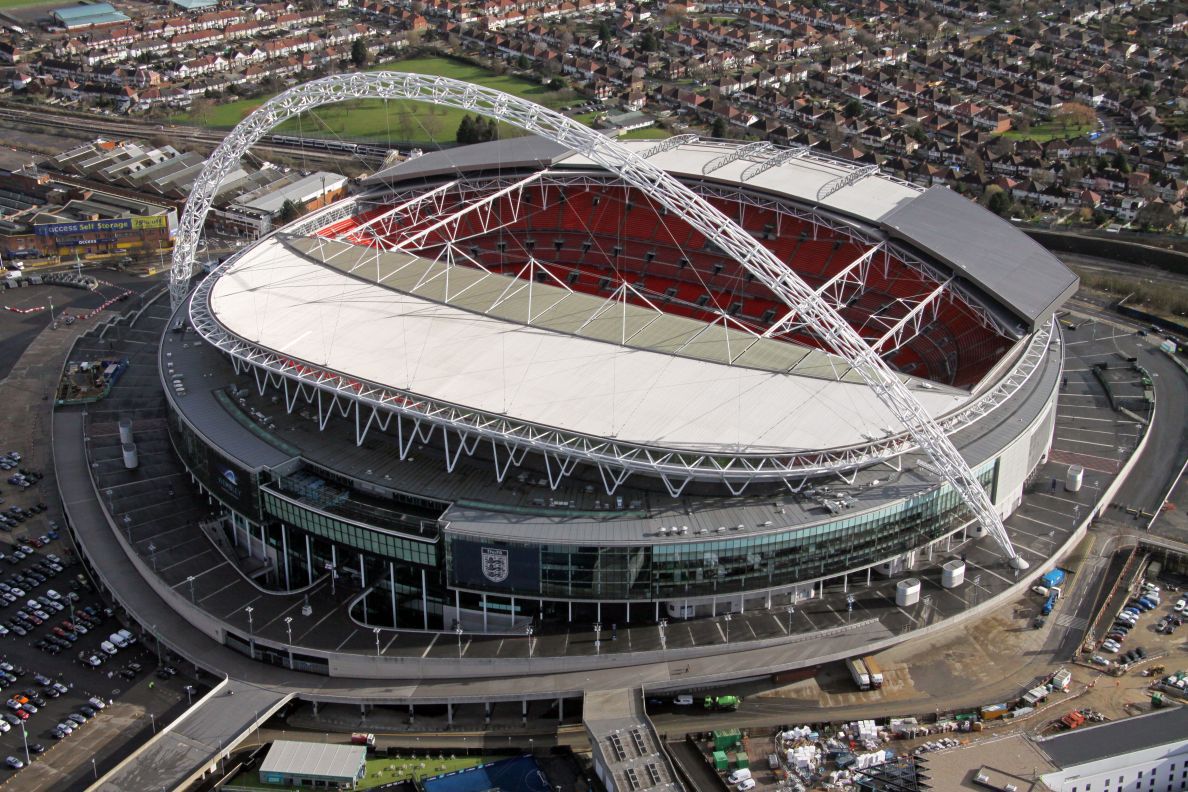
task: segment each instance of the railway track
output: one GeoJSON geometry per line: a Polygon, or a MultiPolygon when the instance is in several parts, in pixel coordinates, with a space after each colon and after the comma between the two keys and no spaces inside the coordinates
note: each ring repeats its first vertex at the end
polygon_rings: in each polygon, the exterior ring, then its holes
{"type": "MultiPolygon", "coordinates": [[[[141,138],[159,134],[193,146],[213,149],[224,139],[224,133],[185,125],[152,125],[108,120],[101,117],[82,116],[66,113],[8,107],[0,107],[0,125],[5,122],[16,123],[51,131],[71,130],[84,133],[88,136],[101,135],[141,138]]],[[[342,166],[346,164],[372,166],[380,164],[390,149],[379,145],[361,144],[345,141],[272,135],[254,146],[255,150],[289,156],[300,155],[307,161],[342,166]]]]}

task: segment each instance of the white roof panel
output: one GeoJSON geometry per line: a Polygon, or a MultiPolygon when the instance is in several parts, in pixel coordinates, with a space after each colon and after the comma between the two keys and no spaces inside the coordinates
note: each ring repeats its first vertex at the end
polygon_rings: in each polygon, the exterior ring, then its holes
{"type": "MultiPolygon", "coordinates": [[[[248,251],[212,288],[210,303],[218,321],[238,336],[314,365],[440,401],[577,433],[665,447],[715,450],[788,451],[857,445],[882,435],[882,428],[899,426],[871,390],[862,384],[769,372],[668,355],[530,327],[435,302],[363,281],[302,257],[272,238],[248,251]]],[[[917,397],[934,416],[955,409],[965,397],[913,385],[917,397]]]]}
{"type": "MultiPolygon", "coordinates": [[[[703,178],[712,181],[739,185],[794,198],[810,204],[816,204],[873,223],[919,196],[921,188],[878,174],[869,176],[834,192],[818,202],[819,192],[853,172],[862,163],[848,163],[831,158],[811,155],[787,161],[761,173],[744,182],[741,175],[748,168],[780,151],[775,149],[732,162],[703,176],[703,168],[715,159],[731,152],[738,145],[699,141],[656,154],[648,159],[651,163],[679,177],[703,178]]],[[[580,154],[557,160],[557,166],[596,166],[593,162],[580,154]]],[[[640,151],[649,148],[655,141],[618,141],[624,145],[640,151]]]]}

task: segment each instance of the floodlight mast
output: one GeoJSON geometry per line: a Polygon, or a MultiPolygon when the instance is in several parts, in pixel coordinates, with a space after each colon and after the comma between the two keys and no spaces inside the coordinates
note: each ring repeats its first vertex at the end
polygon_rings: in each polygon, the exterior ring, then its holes
{"type": "Polygon", "coordinates": [[[320,106],[355,99],[404,99],[460,109],[504,122],[568,147],[600,165],[692,225],[776,294],[812,328],[832,351],[846,359],[882,402],[894,413],[940,474],[961,496],[982,528],[996,540],[1017,570],[1029,566],[1015,550],[992,503],[957,449],[892,369],[839,314],[776,255],[702,197],[667,173],[621,144],[561,114],[509,94],[449,78],[408,73],[382,71],[329,76],[298,85],[272,98],[237,125],[215,149],[193,186],[181,219],[173,253],[170,289],[172,307],[180,306],[188,294],[198,240],[218,186],[253,144],[285,120],[320,106]]]}

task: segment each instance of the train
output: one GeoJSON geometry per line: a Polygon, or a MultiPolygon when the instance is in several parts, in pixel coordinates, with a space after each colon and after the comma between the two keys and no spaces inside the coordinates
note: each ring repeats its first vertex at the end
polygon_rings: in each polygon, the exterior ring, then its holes
{"type": "Polygon", "coordinates": [[[268,142],[274,145],[324,151],[340,152],[354,154],[365,157],[386,158],[396,147],[377,144],[360,143],[333,139],[311,138],[274,134],[269,136],[268,142]]]}

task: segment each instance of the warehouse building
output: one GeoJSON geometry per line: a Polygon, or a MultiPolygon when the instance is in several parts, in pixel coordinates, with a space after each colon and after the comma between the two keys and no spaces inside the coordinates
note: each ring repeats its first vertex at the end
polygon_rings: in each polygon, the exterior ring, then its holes
{"type": "Polygon", "coordinates": [[[313,788],[332,789],[338,788],[353,789],[366,773],[366,750],[364,746],[315,743],[296,741],[278,740],[272,744],[259,769],[260,783],[287,786],[301,786],[313,788]]]}

